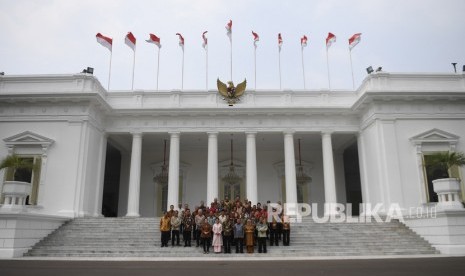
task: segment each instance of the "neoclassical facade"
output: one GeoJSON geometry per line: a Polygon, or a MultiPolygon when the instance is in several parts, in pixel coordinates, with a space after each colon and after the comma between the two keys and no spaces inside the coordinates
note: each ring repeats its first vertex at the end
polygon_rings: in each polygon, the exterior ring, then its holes
{"type": "MultiPolygon", "coordinates": [[[[156,217],[171,204],[187,203],[192,207],[200,202],[239,196],[257,202],[346,203],[398,204],[403,210],[434,205],[437,200],[431,182],[433,175],[424,168],[425,156],[438,151],[465,151],[465,74],[416,74],[379,72],[367,76],[358,90],[248,90],[239,103],[230,107],[215,90],[131,91],[106,91],[95,77],[89,74],[53,75],[0,76],[0,158],[13,153],[32,160],[37,166],[29,176],[33,191],[28,197],[27,213],[71,218],[86,216],[137,216],[156,217]]],[[[464,185],[461,181],[460,202],[465,198],[464,185]]],[[[453,172],[458,178],[464,175],[463,168],[453,172]]],[[[0,172],[0,179],[4,179],[7,169],[0,172]]],[[[3,194],[0,203],[8,205],[3,194]]],[[[361,211],[354,207],[355,216],[361,211]]]]}

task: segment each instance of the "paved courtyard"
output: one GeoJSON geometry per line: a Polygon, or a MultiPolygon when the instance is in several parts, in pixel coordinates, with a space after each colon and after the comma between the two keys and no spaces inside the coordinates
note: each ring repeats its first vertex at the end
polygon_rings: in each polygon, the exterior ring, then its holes
{"type": "Polygon", "coordinates": [[[278,276],[315,275],[396,275],[463,275],[465,271],[465,257],[436,257],[434,258],[372,259],[342,260],[317,260],[295,261],[182,261],[144,261],[70,261],[18,260],[0,260],[0,275],[4,276],[23,275],[45,276],[54,275],[65,275],[69,276],[78,275],[92,276],[97,275],[102,276],[109,275],[113,276],[124,275],[187,275],[191,276],[216,274],[222,276],[233,275],[238,276],[257,275],[278,276]]]}

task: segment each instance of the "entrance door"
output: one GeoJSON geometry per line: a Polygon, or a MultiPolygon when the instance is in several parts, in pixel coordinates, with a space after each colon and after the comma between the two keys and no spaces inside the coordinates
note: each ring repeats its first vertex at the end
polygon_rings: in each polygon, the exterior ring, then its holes
{"type": "Polygon", "coordinates": [[[237,183],[233,184],[224,184],[224,186],[223,199],[227,198],[231,199],[229,200],[234,199],[237,197],[241,198],[241,194],[240,183],[237,183]]]}
{"type": "Polygon", "coordinates": [[[346,189],[346,195],[347,203],[352,203],[352,215],[359,215],[360,211],[359,207],[362,202],[361,183],[360,176],[359,161],[357,141],[353,143],[345,149],[343,154],[344,170],[346,189]]]}
{"type": "Polygon", "coordinates": [[[119,186],[120,182],[121,160],[121,152],[109,143],[107,143],[106,161],[105,166],[104,185],[102,205],[102,215],[106,217],[117,217],[118,215],[119,186]]]}

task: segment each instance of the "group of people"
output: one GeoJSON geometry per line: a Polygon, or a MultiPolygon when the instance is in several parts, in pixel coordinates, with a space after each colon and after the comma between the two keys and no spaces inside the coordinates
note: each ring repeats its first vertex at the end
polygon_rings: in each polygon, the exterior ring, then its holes
{"type": "MultiPolygon", "coordinates": [[[[262,207],[260,203],[254,205],[246,199],[242,202],[238,196],[233,202],[226,198],[218,202],[219,201],[215,198],[208,208],[203,201],[191,211],[188,205],[179,204],[177,211],[172,204],[160,220],[161,243],[161,247],[167,247],[171,239],[171,246],[180,246],[180,233],[184,243],[184,247],[191,247],[191,241],[194,239],[197,247],[202,246],[204,254],[208,254],[212,245],[215,253],[220,253],[231,254],[231,247],[235,247],[235,253],[243,253],[245,246],[247,253],[253,253],[256,245],[259,253],[267,253],[267,239],[270,246],[278,246],[281,239],[284,246],[289,246],[290,242],[290,223],[288,218],[281,213],[268,217],[268,205],[262,207]]],[[[277,209],[273,209],[274,215],[277,209]]],[[[278,205],[282,204],[278,201],[278,205]]]]}

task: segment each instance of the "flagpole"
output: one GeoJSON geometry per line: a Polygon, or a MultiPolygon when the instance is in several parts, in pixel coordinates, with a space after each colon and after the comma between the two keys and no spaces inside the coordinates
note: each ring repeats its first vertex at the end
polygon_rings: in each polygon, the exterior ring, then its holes
{"type": "Polygon", "coordinates": [[[112,56],[112,51],[110,51],[110,56],[109,71],[108,84],[107,91],[109,91],[110,83],[111,76],[111,72],[112,56]]]}
{"type": "Polygon", "coordinates": [[[278,49],[278,53],[279,69],[279,76],[280,90],[282,90],[282,86],[281,71],[281,60],[280,55],[281,51],[282,50],[278,49]]]}
{"type": "Polygon", "coordinates": [[[232,57],[233,53],[232,52],[232,32],[231,30],[230,39],[230,47],[231,45],[230,50],[230,81],[233,81],[233,77],[232,79],[233,74],[232,72],[233,68],[233,64],[232,57]]]}
{"type": "Polygon", "coordinates": [[[134,44],[134,48],[133,61],[133,65],[132,80],[132,90],[134,90],[134,80],[135,64],[135,57],[136,49],[134,44]]]}
{"type": "Polygon", "coordinates": [[[181,90],[183,90],[183,86],[184,70],[184,47],[182,50],[183,54],[182,55],[182,77],[181,90]]]}
{"type": "Polygon", "coordinates": [[[302,55],[301,54],[302,60],[302,65],[303,73],[303,77],[304,91],[306,88],[305,74],[304,59],[304,47],[301,47],[302,55]]]}
{"type": "Polygon", "coordinates": [[[257,71],[256,67],[257,69],[256,64],[256,48],[257,48],[255,44],[254,47],[254,67],[255,73],[254,71],[255,79],[255,91],[257,87],[257,71]]]}
{"type": "Polygon", "coordinates": [[[349,51],[350,63],[352,76],[353,88],[355,91],[355,85],[354,76],[353,67],[351,53],[351,49],[349,49],[349,51]]]}
{"type": "Polygon", "coordinates": [[[208,45],[206,45],[206,91],[208,91],[208,45]]]}
{"type": "Polygon", "coordinates": [[[328,47],[326,50],[327,67],[328,80],[329,90],[331,90],[330,75],[329,63],[328,52],[328,47]]]}
{"type": "Polygon", "coordinates": [[[158,91],[159,76],[159,72],[160,58],[160,49],[159,47],[158,53],[157,66],[157,70],[156,85],[156,91],[158,91]]]}

